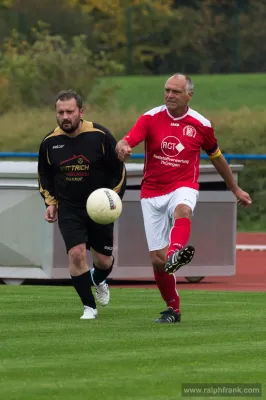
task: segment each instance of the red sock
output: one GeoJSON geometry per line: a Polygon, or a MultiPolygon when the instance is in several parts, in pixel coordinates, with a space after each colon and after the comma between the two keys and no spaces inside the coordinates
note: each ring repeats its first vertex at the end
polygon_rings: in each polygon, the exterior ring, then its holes
{"type": "Polygon", "coordinates": [[[164,272],[161,272],[157,271],[154,267],[154,275],[156,282],[157,285],[160,291],[161,295],[163,299],[166,303],[167,307],[172,307],[174,311],[179,312],[180,312],[180,298],[178,293],[176,289],[176,279],[174,274],[170,275],[164,272]]]}
{"type": "Polygon", "coordinates": [[[179,250],[185,246],[189,240],[191,227],[191,222],[189,218],[178,218],[177,220],[176,218],[173,228],[171,229],[170,236],[170,242],[167,254],[167,258],[174,252],[179,250]]]}

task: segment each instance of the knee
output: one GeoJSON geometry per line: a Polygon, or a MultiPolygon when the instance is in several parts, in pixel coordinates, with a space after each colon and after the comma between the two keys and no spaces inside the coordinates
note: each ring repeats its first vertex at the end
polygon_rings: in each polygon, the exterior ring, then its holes
{"type": "Polygon", "coordinates": [[[113,256],[107,256],[98,253],[96,257],[94,257],[94,263],[98,269],[107,270],[112,266],[113,262],[113,256]]]}
{"type": "Polygon", "coordinates": [[[86,263],[86,249],[83,247],[85,246],[76,246],[69,250],[69,255],[70,263],[76,267],[83,267],[84,263],[86,263]]]}
{"type": "Polygon", "coordinates": [[[166,259],[164,255],[162,255],[158,252],[152,252],[151,257],[152,264],[155,270],[159,272],[163,272],[164,270],[166,259]]]}
{"type": "Polygon", "coordinates": [[[174,213],[174,217],[175,219],[180,218],[187,218],[191,219],[192,215],[192,209],[188,206],[185,204],[179,204],[175,209],[174,213]]]}

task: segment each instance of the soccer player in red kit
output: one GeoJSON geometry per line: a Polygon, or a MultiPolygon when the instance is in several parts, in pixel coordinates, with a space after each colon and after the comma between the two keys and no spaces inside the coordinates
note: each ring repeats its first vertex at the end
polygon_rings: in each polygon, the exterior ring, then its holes
{"type": "Polygon", "coordinates": [[[176,281],[174,272],[191,261],[195,251],[194,247],[187,245],[190,235],[192,214],[197,202],[199,191],[198,180],[201,148],[207,153],[212,163],[224,180],[228,188],[233,192],[241,206],[246,207],[251,204],[251,197],[240,188],[234,180],[232,172],[220,150],[210,121],[187,105],[193,96],[193,83],[188,76],[177,73],[168,79],[164,88],[164,105],[152,109],[141,116],[133,127],[122,140],[117,143],[116,150],[120,160],[125,161],[131,154],[132,148],[145,140],[145,153],[144,174],[141,186],[141,202],[145,231],[156,282],[162,297],[168,307],[155,322],[165,323],[180,322],[181,318],[180,309],[180,299],[176,289],[176,281]]]}

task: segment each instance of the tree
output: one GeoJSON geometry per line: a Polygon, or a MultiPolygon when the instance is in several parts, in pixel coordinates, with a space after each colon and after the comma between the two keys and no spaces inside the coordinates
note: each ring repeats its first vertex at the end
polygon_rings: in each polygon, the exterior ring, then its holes
{"type": "Polygon", "coordinates": [[[86,35],[86,46],[94,55],[104,51],[106,57],[116,60],[127,67],[128,73],[167,73],[181,70],[191,73],[224,73],[240,71],[265,71],[264,53],[261,49],[264,45],[266,37],[264,22],[266,5],[264,0],[109,0],[64,0],[58,1],[50,0],[40,1],[36,8],[36,0],[0,0],[0,37],[9,36],[13,28],[23,34],[25,39],[31,40],[30,29],[41,19],[49,24],[52,35],[59,35],[70,44],[73,36],[86,35]]]}
{"type": "Polygon", "coordinates": [[[266,61],[265,57],[266,47],[266,32],[265,28],[266,8],[265,2],[262,0],[253,0],[248,13],[241,13],[239,17],[239,68],[241,72],[249,71],[264,72],[266,71],[266,61]]]}
{"type": "Polygon", "coordinates": [[[0,112],[12,107],[16,103],[26,106],[37,106],[50,105],[53,101],[55,94],[60,90],[67,88],[72,88],[76,90],[86,99],[91,92],[99,76],[110,75],[113,73],[121,73],[121,66],[112,60],[105,56],[103,52],[99,54],[94,54],[86,47],[86,37],[84,35],[73,37],[70,45],[59,35],[52,35],[49,30],[46,24],[39,22],[38,26],[32,29],[32,39],[30,43],[22,38],[17,31],[13,30],[12,35],[5,40],[4,50],[0,62],[0,89],[1,95],[0,112]]]}
{"type": "Polygon", "coordinates": [[[9,8],[9,7],[13,6],[15,0],[0,0],[0,8],[9,8]]]}
{"type": "Polygon", "coordinates": [[[151,60],[157,55],[162,56],[166,50],[158,41],[158,37],[162,28],[166,26],[168,22],[168,18],[173,12],[172,8],[173,0],[108,0],[92,0],[88,1],[84,0],[68,0],[70,5],[75,8],[79,8],[84,13],[91,15],[94,19],[94,35],[99,44],[99,48],[102,48],[114,54],[117,59],[125,64],[133,63],[138,64],[151,60]]]}
{"type": "Polygon", "coordinates": [[[89,16],[81,13],[82,11],[69,7],[67,0],[58,1],[48,0],[38,2],[38,7],[36,7],[36,0],[12,0],[12,6],[8,11],[8,15],[5,15],[4,22],[7,17],[8,19],[8,26],[4,35],[8,37],[13,27],[28,38],[30,37],[31,27],[36,25],[39,21],[43,21],[49,25],[52,34],[59,34],[67,40],[71,40],[71,37],[80,34],[86,34],[87,36],[91,36],[91,21],[89,16]]]}

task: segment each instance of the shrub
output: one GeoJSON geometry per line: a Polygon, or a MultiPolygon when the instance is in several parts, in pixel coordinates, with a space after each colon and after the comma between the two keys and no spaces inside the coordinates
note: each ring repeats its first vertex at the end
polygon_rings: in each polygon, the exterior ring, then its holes
{"type": "Polygon", "coordinates": [[[86,46],[87,37],[84,35],[73,37],[72,41],[69,45],[60,35],[51,35],[46,24],[40,22],[36,28],[32,29],[32,43],[26,41],[22,39],[18,32],[14,31],[10,37],[6,39],[3,51],[0,58],[0,87],[1,93],[0,112],[5,111],[17,105],[21,105],[33,107],[39,106],[50,105],[53,101],[56,93],[62,89],[73,88],[85,98],[89,95],[98,78],[103,75],[121,72],[122,67],[114,61],[109,59],[104,52],[93,54],[86,46]]]}

